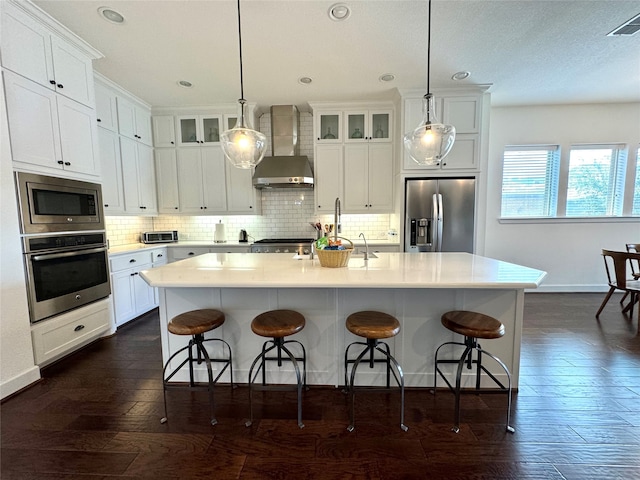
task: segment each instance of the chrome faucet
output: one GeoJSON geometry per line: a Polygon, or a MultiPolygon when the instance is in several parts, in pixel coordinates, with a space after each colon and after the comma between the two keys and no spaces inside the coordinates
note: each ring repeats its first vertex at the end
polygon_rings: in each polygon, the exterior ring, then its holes
{"type": "Polygon", "coordinates": [[[364,260],[365,262],[368,261],[369,253],[368,246],[364,233],[360,233],[359,237],[362,237],[365,243],[365,247],[364,260]]]}
{"type": "Polygon", "coordinates": [[[341,233],[341,226],[340,222],[341,212],[341,205],[339,197],[337,197],[335,201],[334,218],[334,225],[335,231],[334,236],[334,240],[337,240],[338,234],[339,233],[341,233]]]}

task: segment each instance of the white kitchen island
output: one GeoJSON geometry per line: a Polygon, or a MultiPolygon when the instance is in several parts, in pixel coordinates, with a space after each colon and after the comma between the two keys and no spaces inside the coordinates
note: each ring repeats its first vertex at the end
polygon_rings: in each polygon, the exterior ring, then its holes
{"type": "MultiPolygon", "coordinates": [[[[501,358],[512,372],[513,386],[517,388],[523,313],[524,289],[536,289],[547,274],[543,271],[466,253],[377,253],[377,259],[352,258],[346,268],[322,268],[318,259],[296,259],[290,254],[209,253],[139,273],[149,284],[160,289],[160,314],[163,356],[165,360],[189,339],[167,333],[166,325],[173,316],[186,311],[203,308],[218,308],[226,314],[226,322],[222,327],[205,335],[224,338],[233,349],[234,382],[246,383],[249,368],[265,339],[254,334],[249,325],[257,314],[273,309],[294,309],[306,317],[306,327],[293,337],[303,343],[307,350],[307,378],[309,384],[343,385],[344,347],[357,338],[346,331],[344,324],[347,315],[360,310],[379,310],[397,317],[401,324],[401,333],[388,341],[394,355],[404,370],[406,386],[427,387],[433,384],[433,356],[438,345],[455,337],[441,325],[440,316],[448,310],[473,310],[495,317],[505,325],[506,335],[500,339],[481,342],[484,348],[501,358]]],[[[381,371],[361,367],[358,374],[359,384],[380,383],[383,377],[381,371]]],[[[285,363],[279,373],[270,373],[269,380],[278,383],[295,383],[291,365],[285,363]]],[[[472,373],[466,370],[463,385],[472,385],[472,373]]],[[[486,365],[500,377],[501,368],[494,368],[489,358],[486,365]]],[[[183,381],[187,379],[186,372],[173,378],[183,381]]],[[[205,381],[204,368],[199,373],[199,379],[205,381]]],[[[220,381],[230,381],[227,372],[220,381]]],[[[278,370],[273,364],[268,371],[278,370]]]]}

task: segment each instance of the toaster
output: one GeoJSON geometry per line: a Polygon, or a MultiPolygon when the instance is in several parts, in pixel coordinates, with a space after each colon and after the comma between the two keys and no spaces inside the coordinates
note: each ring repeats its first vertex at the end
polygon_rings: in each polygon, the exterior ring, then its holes
{"type": "Polygon", "coordinates": [[[142,243],[148,244],[157,243],[172,243],[178,241],[178,231],[159,231],[157,232],[142,232],[141,237],[142,243]]]}

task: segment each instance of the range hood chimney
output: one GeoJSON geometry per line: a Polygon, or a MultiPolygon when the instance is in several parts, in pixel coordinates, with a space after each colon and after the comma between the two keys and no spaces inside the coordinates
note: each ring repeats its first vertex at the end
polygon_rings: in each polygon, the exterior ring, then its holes
{"type": "Polygon", "coordinates": [[[314,181],[313,174],[308,157],[298,155],[299,114],[296,106],[290,105],[271,106],[271,133],[272,157],[266,157],[256,166],[253,178],[253,184],[255,188],[313,188],[314,181]]]}

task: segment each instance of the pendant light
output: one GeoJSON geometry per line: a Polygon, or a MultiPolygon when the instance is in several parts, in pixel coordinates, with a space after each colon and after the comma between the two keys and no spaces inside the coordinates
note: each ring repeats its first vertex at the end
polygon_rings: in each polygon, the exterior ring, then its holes
{"type": "Polygon", "coordinates": [[[405,147],[412,159],[420,165],[436,165],[451,151],[455,138],[455,127],[451,125],[446,125],[439,122],[435,113],[435,100],[430,91],[430,49],[431,27],[431,0],[428,2],[428,30],[427,53],[427,92],[423,99],[423,118],[417,128],[405,134],[403,138],[405,147]]]}
{"type": "Polygon", "coordinates": [[[240,69],[240,83],[241,97],[238,101],[239,105],[238,116],[238,120],[234,128],[223,132],[220,136],[220,141],[224,154],[233,166],[244,169],[250,169],[256,166],[263,158],[266,151],[266,136],[260,132],[252,129],[246,117],[246,100],[244,99],[243,76],[242,49],[240,0],[237,1],[238,23],[239,51],[240,69]]]}

